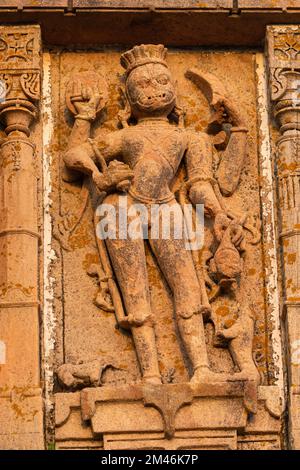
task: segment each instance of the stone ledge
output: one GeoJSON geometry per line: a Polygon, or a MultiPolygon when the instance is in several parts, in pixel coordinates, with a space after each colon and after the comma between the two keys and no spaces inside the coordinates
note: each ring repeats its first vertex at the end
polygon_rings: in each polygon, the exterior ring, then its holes
{"type": "Polygon", "coordinates": [[[43,9],[52,8],[67,8],[70,1],[66,0],[11,0],[1,0],[1,3],[0,8],[16,8],[21,9],[25,8],[28,9],[45,8],[43,9]]]}
{"type": "Polygon", "coordinates": [[[185,438],[195,448],[212,449],[216,448],[233,449],[238,447],[239,436],[248,436],[243,445],[255,445],[256,440],[265,440],[268,445],[278,445],[281,424],[279,420],[281,412],[277,386],[259,386],[258,391],[258,406],[257,413],[248,415],[244,405],[243,388],[240,382],[228,385],[212,384],[192,387],[192,398],[190,384],[177,384],[145,387],[136,385],[112,388],[108,387],[88,388],[80,392],[56,394],[56,436],[59,448],[74,448],[74,440],[78,441],[81,448],[101,445],[103,438],[104,449],[142,449],[151,448],[172,449],[185,448],[185,438]],[[163,392],[164,388],[170,392],[168,398],[163,392]]]}
{"type": "Polygon", "coordinates": [[[143,450],[147,449],[166,450],[237,450],[237,435],[236,431],[216,430],[192,431],[178,431],[172,440],[166,439],[162,433],[156,433],[146,432],[141,435],[137,433],[115,434],[108,434],[104,436],[103,446],[105,450],[143,450]]]}
{"type": "Polygon", "coordinates": [[[196,10],[200,11],[215,10],[231,10],[236,13],[242,12],[244,10],[254,10],[258,13],[264,11],[284,11],[300,9],[300,4],[299,0],[277,0],[275,3],[274,0],[242,0],[207,0],[205,1],[193,0],[101,0],[1,0],[0,8],[5,9],[33,10],[50,9],[62,9],[75,12],[77,10],[133,10],[131,9],[140,10],[154,9],[163,10],[196,10]]]}
{"type": "Polygon", "coordinates": [[[1,4],[0,7],[5,8],[33,9],[40,8],[55,8],[78,9],[97,9],[101,10],[108,9],[152,9],[156,8],[161,9],[191,9],[204,10],[225,9],[229,9],[233,8],[233,0],[208,0],[206,1],[192,0],[112,0],[32,0],[1,0],[1,4]]]}
{"type": "Polygon", "coordinates": [[[261,1],[255,0],[238,0],[238,8],[242,10],[245,9],[251,9],[259,11],[262,10],[281,10],[296,9],[300,9],[300,0],[259,0],[261,1]]]}
{"type": "Polygon", "coordinates": [[[295,24],[300,23],[300,9],[283,11],[276,9],[262,10],[244,9],[240,10],[226,9],[180,9],[176,8],[149,10],[151,9],[122,9],[118,8],[104,9],[71,9],[60,6],[39,8],[30,7],[19,10],[5,6],[0,6],[0,23],[5,24],[12,24],[37,23],[41,25],[44,45],[61,46],[100,47],[104,45],[114,45],[127,47],[138,43],[163,43],[167,46],[186,47],[256,47],[263,48],[267,24],[295,24]]]}

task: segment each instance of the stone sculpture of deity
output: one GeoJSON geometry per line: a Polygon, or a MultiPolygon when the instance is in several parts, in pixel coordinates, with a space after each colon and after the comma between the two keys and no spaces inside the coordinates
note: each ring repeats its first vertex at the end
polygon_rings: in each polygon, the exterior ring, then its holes
{"type": "MultiPolygon", "coordinates": [[[[128,114],[123,120],[123,128],[94,139],[89,139],[90,124],[96,117],[100,96],[97,86],[79,84],[70,99],[76,111],[72,142],[64,156],[65,165],[73,173],[79,172],[90,176],[101,196],[102,204],[109,204],[120,218],[120,204],[125,198],[128,212],[133,204],[142,204],[149,209],[155,204],[164,209],[183,211],[181,204],[171,188],[180,165],[183,161],[186,169],[185,193],[191,204],[203,204],[206,217],[213,219],[213,232],[218,247],[211,264],[220,283],[232,285],[241,273],[241,255],[243,251],[243,222],[230,217],[222,204],[222,195],[231,195],[237,187],[244,159],[247,131],[239,112],[230,100],[219,94],[212,104],[217,113],[227,117],[231,124],[226,149],[216,176],[213,170],[213,145],[208,135],[184,127],[182,114],[177,102],[175,84],[166,61],[167,49],[162,45],[139,45],[121,55],[121,64],[125,70],[125,92],[128,114]],[[228,165],[230,157],[235,164],[228,165]]],[[[113,305],[121,327],[127,327],[131,331],[144,383],[161,384],[161,377],[158,361],[154,324],[156,313],[151,305],[144,242],[143,238],[121,237],[117,228],[115,237],[98,240],[100,255],[113,305]]],[[[191,363],[193,372],[191,383],[202,383],[220,380],[221,375],[210,370],[205,341],[204,319],[210,316],[211,309],[207,296],[202,271],[196,268],[192,250],[187,249],[186,237],[176,238],[171,230],[169,238],[151,237],[150,224],[142,230],[149,230],[148,242],[173,295],[175,316],[183,345],[191,363]]],[[[257,371],[251,356],[253,329],[253,320],[248,316],[237,348],[232,348],[233,355],[240,369],[237,377],[257,377],[257,371]]],[[[235,334],[231,333],[232,345],[240,332],[238,323],[235,334]]],[[[132,222],[129,215],[126,223],[132,222]]],[[[226,334],[230,338],[229,329],[226,334]]]]}

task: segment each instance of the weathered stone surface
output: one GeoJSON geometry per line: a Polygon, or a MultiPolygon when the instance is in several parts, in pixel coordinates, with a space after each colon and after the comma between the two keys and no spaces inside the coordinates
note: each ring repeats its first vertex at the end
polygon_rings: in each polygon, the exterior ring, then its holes
{"type": "Polygon", "coordinates": [[[289,352],[287,363],[289,378],[289,392],[290,444],[294,449],[299,447],[299,414],[295,405],[299,397],[300,359],[299,361],[300,329],[299,317],[300,299],[299,272],[300,268],[299,241],[300,214],[299,207],[299,147],[300,141],[299,110],[299,95],[300,61],[299,57],[300,45],[300,29],[298,24],[293,26],[269,26],[267,38],[268,44],[269,77],[274,115],[279,126],[280,135],[276,140],[276,163],[278,171],[277,183],[279,192],[280,221],[279,235],[283,252],[282,263],[284,288],[282,302],[283,316],[287,332],[286,341],[286,347],[289,352]]]}
{"type": "Polygon", "coordinates": [[[298,248],[300,179],[298,172],[300,45],[300,7],[294,2],[210,1],[112,1],[13,1],[0,4],[0,57],[0,209],[0,449],[31,449],[50,448],[65,449],[240,449],[300,448],[299,375],[300,356],[298,248]],[[153,234],[152,206],[179,211],[182,216],[184,204],[204,204],[204,244],[191,251],[186,244],[195,226],[191,225],[182,236],[153,234]],[[267,27],[267,52],[270,95],[279,131],[271,123],[263,53],[250,50],[202,49],[198,46],[261,45],[266,24],[287,21],[297,24],[267,27]],[[117,224],[116,235],[104,240],[98,234],[104,219],[108,228],[114,229],[114,214],[101,212],[106,206],[117,210],[118,222],[124,211],[117,202],[126,201],[126,224],[117,224]],[[146,240],[122,234],[122,230],[134,228],[134,217],[147,233],[146,240]],[[16,24],[39,21],[46,44],[42,53],[39,27],[16,24]],[[286,354],[287,382],[283,380],[282,355],[286,354]],[[273,173],[277,176],[278,202],[273,190],[273,173]],[[285,419],[283,399],[287,398],[289,424],[285,419]],[[134,214],[136,202],[146,214],[134,214]],[[105,44],[115,42],[117,25],[118,49],[105,44]],[[270,145],[276,148],[275,169],[270,145]],[[282,268],[276,262],[282,250],[282,268]],[[275,243],[277,229],[281,246],[275,243]]]}
{"type": "Polygon", "coordinates": [[[1,398],[0,425],[0,448],[43,448],[42,398],[26,398],[32,396],[30,390],[40,388],[40,344],[38,311],[39,307],[39,285],[38,244],[40,237],[38,226],[37,188],[38,166],[34,161],[36,134],[30,139],[32,121],[37,117],[37,106],[40,95],[40,30],[38,26],[24,26],[20,27],[0,26],[0,93],[1,97],[0,114],[4,131],[0,141],[1,152],[0,177],[2,190],[0,200],[2,216],[0,226],[1,261],[0,282],[0,322],[1,326],[0,339],[5,350],[0,364],[0,396],[11,397],[11,401],[1,398]]]}
{"type": "Polygon", "coordinates": [[[1,7],[36,8],[50,8],[103,9],[108,8],[115,9],[119,8],[124,9],[136,8],[137,9],[156,8],[167,9],[165,8],[180,9],[195,9],[200,10],[207,9],[211,10],[216,9],[253,9],[258,10],[268,9],[272,10],[285,9],[292,9],[299,8],[299,0],[263,0],[258,2],[257,0],[239,0],[235,3],[231,0],[209,0],[205,1],[193,0],[152,0],[152,3],[148,0],[129,0],[126,2],[119,0],[70,0],[72,1],[64,0],[1,0],[1,7]]]}
{"type": "Polygon", "coordinates": [[[1,384],[0,389],[1,392],[8,392],[16,387],[22,391],[32,387],[38,387],[40,382],[39,369],[39,364],[40,360],[39,355],[39,325],[37,315],[37,307],[29,307],[21,304],[22,312],[15,301],[15,306],[7,307],[1,306],[0,312],[1,330],[1,339],[6,347],[6,356],[0,367],[1,384]]]}
{"type": "Polygon", "coordinates": [[[160,450],[160,449],[171,450],[236,450],[236,436],[235,432],[227,431],[217,431],[211,432],[208,430],[204,431],[178,431],[177,435],[171,442],[158,433],[149,433],[139,437],[137,434],[115,435],[106,435],[104,441],[104,449],[110,450],[119,449],[137,449],[146,450],[150,448],[160,450]]]}
{"type": "MultiPolygon", "coordinates": [[[[190,0],[172,1],[174,0],[129,0],[126,4],[126,8],[186,8],[209,9],[214,9],[231,8],[233,4],[232,0],[210,0],[206,1],[190,0]]],[[[118,1],[112,0],[88,0],[83,3],[82,1],[78,0],[73,0],[73,7],[76,8],[124,8],[124,2],[117,0],[118,1]]]]}
{"type": "Polygon", "coordinates": [[[5,397],[5,393],[1,392],[0,397],[0,420],[1,424],[0,433],[0,446],[1,450],[40,450],[44,448],[43,423],[43,401],[41,396],[35,396],[39,391],[26,392],[24,389],[20,390],[12,391],[10,396],[5,397]]]}
{"type": "Polygon", "coordinates": [[[238,8],[237,3],[230,2],[230,7],[224,7],[225,2],[201,2],[202,7],[186,7],[188,2],[173,1],[173,6],[152,8],[152,3],[145,8],[134,7],[126,9],[123,1],[121,6],[114,7],[112,2],[108,7],[73,8],[71,1],[66,5],[60,2],[58,6],[50,6],[50,1],[43,9],[41,2],[36,2],[29,6],[25,6],[18,13],[15,6],[4,5],[0,4],[1,16],[1,21],[8,24],[33,23],[38,22],[41,26],[45,43],[55,45],[77,44],[98,47],[99,45],[114,44],[117,36],[117,44],[162,43],[175,46],[248,47],[248,46],[261,48],[264,41],[266,26],[270,24],[280,24],[285,23],[296,24],[300,22],[300,16],[299,7],[288,8],[288,17],[283,13],[283,8],[273,7],[261,7],[262,2],[255,8],[238,8]],[[117,29],[111,27],[111,25],[118,25],[117,29]]]}
{"type": "Polygon", "coordinates": [[[1,0],[0,8],[1,7],[16,7],[20,9],[25,8],[58,8],[62,7],[67,8],[69,3],[68,0],[1,0]]]}
{"type": "MultiPolygon", "coordinates": [[[[64,161],[52,160],[53,189],[54,249],[60,254],[51,275],[59,278],[63,265],[63,282],[58,288],[55,310],[60,313],[63,298],[64,319],[58,317],[55,364],[59,381],[55,396],[57,421],[56,436],[59,448],[74,448],[77,435],[80,449],[92,446],[109,448],[146,448],[150,445],[177,448],[183,445],[186,438],[194,448],[278,447],[281,409],[276,387],[269,392],[274,394],[273,404],[266,390],[278,374],[278,367],[265,324],[273,325],[262,284],[265,266],[261,254],[259,227],[260,205],[258,190],[255,92],[256,86],[252,55],[248,53],[211,54],[170,50],[167,59],[164,47],[148,45],[127,51],[122,56],[122,65],[126,70],[128,103],[119,88],[125,85],[118,62],[120,54],[114,51],[80,53],[80,63],[74,62],[77,53],[64,52],[58,61],[51,53],[53,137],[52,143],[64,152],[64,161]],[[214,284],[213,296],[202,284],[200,310],[206,322],[210,312],[218,334],[205,322],[205,343],[197,320],[189,331],[180,334],[173,318],[174,297],[166,286],[163,273],[157,269],[157,257],[147,248],[139,257],[133,271],[123,279],[129,256],[134,260],[134,253],[129,250],[123,258],[119,247],[114,255],[110,245],[110,262],[102,246],[96,238],[93,208],[106,197],[108,203],[117,189],[135,194],[131,187],[133,164],[130,160],[146,150],[150,164],[154,147],[156,157],[164,151],[169,159],[173,150],[168,145],[174,131],[181,135],[200,137],[199,145],[208,160],[209,148],[216,147],[213,168],[201,163],[193,176],[189,175],[190,184],[184,197],[196,200],[199,189],[192,191],[193,184],[202,189],[203,179],[211,184],[206,172],[213,171],[220,193],[219,202],[214,199],[214,188],[204,200],[213,216],[226,203],[224,211],[237,211],[240,215],[233,232],[230,224],[221,230],[217,217],[215,233],[210,221],[207,227],[209,240],[215,239],[213,259],[207,272],[214,284]],[[156,69],[166,78],[156,96],[167,96],[174,111],[169,122],[154,113],[155,103],[149,107],[151,128],[134,101],[140,81],[149,70],[155,77],[156,69]],[[140,151],[128,140],[126,165],[105,163],[108,153],[125,133],[139,141],[140,151]],[[130,308],[131,297],[137,288],[148,289],[152,308],[130,308]],[[248,240],[246,257],[231,239],[238,231],[248,240]],[[146,261],[148,284],[142,276],[137,279],[141,259],[146,261]],[[247,224],[242,215],[247,200],[254,215],[247,224]],[[238,284],[239,297],[228,296],[228,289],[238,284]],[[224,121],[232,130],[228,137],[223,127],[224,121]],[[92,175],[82,179],[78,169],[92,175]],[[255,413],[255,418],[247,422],[248,413],[255,413]],[[248,440],[239,439],[241,432],[248,435],[248,440]],[[241,62],[244,68],[243,78],[239,73],[241,62]],[[233,255],[229,264],[226,249],[233,255]],[[187,384],[190,376],[196,389],[187,384]],[[257,387],[261,378],[266,387],[257,387]],[[246,299],[252,307],[250,311],[244,303],[246,299]],[[206,148],[200,141],[206,135],[206,148]],[[237,109],[237,98],[244,104],[237,109]],[[163,144],[158,147],[153,135],[163,144]],[[217,284],[224,283],[221,292],[217,284]],[[253,350],[257,366],[252,361],[253,350]],[[118,301],[125,295],[125,303],[118,301]],[[205,133],[210,128],[211,138],[205,133]],[[267,438],[258,437],[261,432],[267,438]],[[95,160],[89,159],[95,153],[95,160]]],[[[137,193],[151,198],[160,197],[154,194],[147,180],[140,186],[137,172],[134,182],[137,193]]],[[[165,272],[169,279],[181,276],[178,251],[165,272]]],[[[185,169],[180,166],[175,187],[178,191],[184,180],[185,169]]],[[[182,285],[188,286],[194,269],[185,266],[188,275],[182,285]]],[[[181,304],[184,314],[198,294],[181,304]]],[[[166,192],[165,178],[157,186],[166,192]]],[[[178,320],[184,325],[185,318],[179,310],[178,320]]]]}
{"type": "Polygon", "coordinates": [[[299,0],[263,0],[258,2],[257,0],[238,0],[238,8],[245,9],[253,9],[257,10],[262,9],[269,9],[273,10],[280,9],[286,10],[285,9],[300,9],[299,0]]]}
{"type": "MultiPolygon", "coordinates": [[[[166,422],[163,418],[162,408],[150,406],[145,407],[145,390],[137,386],[115,389],[104,388],[88,389],[81,392],[81,400],[78,392],[71,394],[56,394],[56,420],[57,430],[56,435],[60,446],[72,447],[72,441],[76,436],[82,446],[88,446],[92,436],[103,436],[103,445],[105,450],[116,449],[177,449],[181,448],[196,449],[279,448],[280,411],[279,400],[274,400],[279,411],[277,415],[266,406],[266,397],[268,393],[268,387],[259,387],[259,401],[260,415],[251,419],[248,423],[241,395],[242,388],[234,387],[225,389],[215,385],[213,388],[205,387],[194,389],[194,397],[192,402],[181,407],[176,413],[176,431],[174,436],[166,435],[166,422]]],[[[164,386],[167,391],[172,395],[172,386],[164,386]]],[[[270,394],[276,395],[278,391],[274,387],[270,394]]]]}
{"type": "MultiPolygon", "coordinates": [[[[295,9],[299,8],[299,0],[263,0],[258,2],[257,0],[238,0],[237,2],[233,2],[233,0],[211,0],[207,1],[187,0],[180,0],[176,1],[170,0],[155,0],[150,3],[146,0],[130,0],[125,7],[130,8],[145,8],[149,7],[154,8],[178,8],[195,9],[199,10],[204,9],[234,9],[234,11],[249,9],[261,10],[266,9],[272,10],[287,9],[295,9]]],[[[73,7],[76,8],[106,8],[104,7],[117,8],[124,7],[124,2],[120,2],[113,0],[107,0],[103,1],[99,0],[89,0],[84,4],[79,0],[73,0],[73,7]]]]}
{"type": "MultiPolygon", "coordinates": [[[[182,83],[182,85],[186,91],[184,91],[184,96],[188,96],[186,95],[192,91],[190,90],[195,90],[197,94],[197,90],[192,83],[189,84],[188,80],[184,78],[184,75],[181,79],[182,83]]],[[[70,333],[70,341],[67,341],[66,344],[67,348],[71,347],[71,350],[74,346],[74,343],[72,339],[72,334],[73,336],[72,329],[67,328],[66,332],[67,338],[70,333]],[[73,344],[72,346],[70,345],[73,344]]],[[[73,322],[74,318],[74,313],[72,313],[72,317],[67,314],[67,316],[65,320],[65,324],[68,325],[70,324],[70,328],[73,322]],[[70,321],[71,323],[68,322],[70,321]]],[[[187,122],[188,122],[193,125],[194,115],[193,113],[189,115],[188,108],[187,109],[187,118],[186,116],[187,122]]],[[[162,338],[157,340],[162,343],[160,347],[164,348],[167,347],[171,347],[171,345],[165,340],[161,337],[162,338]],[[162,345],[165,344],[165,346],[162,345]]],[[[92,351],[91,347],[89,352],[88,348],[86,351],[87,355],[86,356],[87,360],[92,360],[93,358],[92,354],[96,354],[91,352],[92,351]]],[[[178,357],[178,353],[174,351],[173,353],[170,353],[170,359],[167,360],[168,363],[173,355],[173,362],[176,357],[179,359],[176,360],[180,361],[180,356],[178,357]]],[[[92,318],[90,318],[89,309],[87,312],[86,320],[87,324],[91,323],[90,324],[91,329],[92,327],[92,322],[91,324],[92,318]]],[[[72,253],[65,252],[67,253],[65,253],[66,259],[70,257],[70,268],[72,264],[73,266],[73,261],[71,261],[73,257],[72,253]]],[[[70,298],[69,299],[69,295],[66,291],[66,297],[67,303],[72,302],[73,296],[75,292],[71,294],[70,298]]],[[[111,350],[107,357],[107,362],[111,362],[111,356],[113,356],[113,350],[111,350]]],[[[88,290],[88,286],[92,284],[90,284],[92,280],[88,280],[88,276],[84,282],[87,282],[86,286],[87,292],[88,290]]],[[[205,101],[203,101],[203,106],[201,107],[199,111],[203,113],[205,113],[205,101]]],[[[122,337],[118,334],[116,334],[115,339],[116,341],[120,341],[122,337]]],[[[84,312],[85,308],[83,303],[82,305],[82,309],[80,315],[80,316],[84,315],[85,316],[84,312]]],[[[70,349],[70,356],[68,355],[69,357],[74,357],[75,360],[75,357],[74,355],[75,349],[72,353],[70,349]]],[[[69,282],[68,274],[65,278],[67,285],[69,282]]],[[[73,282],[69,285],[74,285],[75,288],[76,284],[76,281],[74,277],[74,282],[73,282]]],[[[66,61],[67,59],[66,65],[67,67],[67,64],[71,58],[70,56],[70,59],[66,56],[66,61]]],[[[103,344],[106,343],[110,350],[110,348],[107,341],[103,340],[103,344]]],[[[111,108],[111,113],[113,113],[115,108],[111,108]]],[[[82,299],[83,302],[85,302],[86,295],[82,299]]],[[[113,114],[111,114],[111,119],[113,120],[114,119],[113,114]]],[[[114,86],[115,87],[116,85],[112,83],[110,87],[114,86]]],[[[83,333],[82,339],[84,342],[84,335],[83,333]]],[[[173,56],[175,61],[176,61],[176,56],[173,56]]],[[[172,368],[171,363],[168,367],[172,368]]],[[[132,359],[130,360],[128,359],[131,363],[132,365],[132,359]]],[[[78,359],[77,360],[82,357],[78,356],[77,355],[78,359]]],[[[76,335],[80,334],[81,333],[77,332],[76,335]]],[[[125,362],[127,361],[123,361],[123,367],[125,362]]],[[[120,365],[116,364],[114,364],[118,367],[120,365]]],[[[112,126],[108,123],[109,127],[111,127],[112,126]]],[[[83,282],[82,278],[81,280],[81,284],[83,282]]],[[[77,342],[78,347],[79,346],[79,342],[77,342]]],[[[96,343],[95,344],[95,348],[97,348],[96,343]]],[[[73,269],[73,275],[75,274],[73,269]]],[[[175,64],[177,62],[174,62],[174,66],[175,64]]],[[[77,245],[74,245],[74,249],[75,247],[77,245]]],[[[95,353],[96,351],[98,349],[95,349],[95,353]]],[[[178,371],[179,373],[179,369],[177,367],[178,371]]],[[[194,61],[197,58],[195,57],[194,61]]],[[[109,60],[111,60],[111,56],[109,60]]],[[[184,74],[184,70],[183,68],[183,72],[184,74]]],[[[199,97],[200,99],[200,95],[198,95],[199,97]]],[[[113,122],[112,120],[112,124],[113,126],[113,122]]],[[[195,125],[197,125],[196,123],[195,121],[195,125]]],[[[66,236],[68,235],[66,232],[66,236]]],[[[71,241],[70,239],[71,243],[74,243],[71,241]]],[[[88,255],[89,257],[92,255],[88,255]]],[[[159,337],[157,338],[160,338],[160,334],[159,337]]],[[[79,354],[79,350],[78,353],[76,354],[79,354]]],[[[108,74],[111,75],[111,73],[108,74]]],[[[110,96],[113,97],[113,95],[110,96]]],[[[67,186],[70,187],[70,185],[67,186]]],[[[78,321],[80,321],[79,318],[78,321]]],[[[78,297],[78,292],[77,295],[78,297]]],[[[163,304],[162,307],[163,309],[163,304]]],[[[105,322],[107,321],[106,319],[105,322]]],[[[70,304],[71,307],[71,303],[70,304]]]]}
{"type": "MultiPolygon", "coordinates": [[[[174,84],[167,67],[166,50],[162,45],[140,45],[121,55],[121,65],[126,69],[126,87],[125,92],[128,102],[119,117],[123,130],[79,146],[78,144],[88,130],[87,123],[96,120],[97,110],[106,104],[97,90],[104,87],[104,83],[96,78],[93,82],[83,75],[73,78],[67,86],[67,98],[71,87],[70,101],[74,106],[69,108],[75,116],[75,124],[64,160],[68,168],[76,172],[80,171],[90,175],[100,196],[99,203],[110,204],[117,208],[120,195],[128,206],[128,214],[135,204],[160,204],[160,210],[179,210],[180,214],[188,200],[196,205],[202,203],[207,214],[215,218],[214,231],[218,246],[216,252],[211,252],[206,244],[210,267],[191,255],[186,243],[171,235],[165,240],[149,233],[150,247],[172,291],[178,326],[183,344],[191,362],[194,382],[209,379],[208,361],[205,349],[202,317],[198,318],[197,314],[209,317],[211,310],[205,283],[205,273],[218,290],[231,291],[232,296],[242,272],[242,253],[246,250],[243,231],[247,215],[233,216],[216,192],[214,185],[218,184],[219,191],[228,196],[233,194],[238,185],[245,157],[247,128],[242,117],[228,95],[222,95],[215,78],[211,100],[217,115],[222,108],[223,117],[219,119],[216,135],[227,121],[231,123],[230,135],[214,180],[211,158],[213,149],[206,137],[188,132],[184,128],[183,112],[178,104],[174,84]],[[177,200],[169,187],[184,155],[186,160],[187,184],[179,190],[177,200]],[[126,157],[124,163],[105,163],[121,154],[126,157]],[[89,90],[88,101],[84,102],[82,98],[85,89],[89,90]],[[153,135],[165,145],[158,147],[153,140],[153,135]],[[130,118],[137,121],[136,127],[129,124],[130,118]],[[172,114],[178,127],[171,124],[172,114]],[[165,166],[167,161],[171,167],[171,171],[165,166]],[[231,264],[226,258],[230,252],[231,264]],[[92,162],[94,152],[96,163],[92,162]],[[136,142],[140,142],[138,151],[136,142]],[[217,280],[214,284],[213,275],[217,280]]],[[[117,232],[117,243],[109,237],[105,243],[97,238],[100,266],[109,284],[102,289],[110,295],[119,326],[131,329],[143,378],[152,383],[161,383],[153,325],[155,311],[151,310],[149,285],[146,272],[146,259],[143,240],[132,241],[117,232]],[[123,313],[121,295],[126,308],[123,313]],[[121,294],[116,293],[119,287],[121,294]]],[[[236,365],[240,367],[241,376],[249,380],[258,380],[259,376],[252,359],[253,319],[245,301],[240,297],[239,319],[234,328],[234,333],[229,329],[218,333],[230,342],[236,365]],[[244,358],[240,352],[244,348],[244,358]]],[[[149,220],[149,227],[153,228],[155,221],[149,220]]],[[[128,229],[132,220],[128,218],[128,229]]]]}

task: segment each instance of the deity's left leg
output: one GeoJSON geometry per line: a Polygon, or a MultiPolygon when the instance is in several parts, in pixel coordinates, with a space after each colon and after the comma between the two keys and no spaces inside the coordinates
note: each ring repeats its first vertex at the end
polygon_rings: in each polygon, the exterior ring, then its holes
{"type": "Polygon", "coordinates": [[[201,382],[226,380],[226,377],[215,373],[210,370],[206,347],[204,326],[202,314],[203,310],[201,290],[189,245],[183,235],[180,239],[180,231],[176,233],[176,229],[179,223],[183,228],[182,209],[176,202],[172,202],[160,207],[160,217],[151,220],[151,230],[149,241],[161,269],[173,293],[176,315],[179,329],[183,343],[188,354],[193,367],[193,376],[191,381],[196,383],[201,382]],[[163,219],[170,210],[169,217],[170,226],[167,234],[164,232],[163,227],[167,221],[163,219]],[[153,226],[159,222],[159,230],[153,230],[153,226]]]}
{"type": "Polygon", "coordinates": [[[209,364],[206,349],[205,337],[203,320],[201,312],[202,308],[201,301],[200,287],[190,251],[186,250],[184,240],[178,240],[170,239],[166,240],[160,239],[149,240],[160,267],[165,276],[174,296],[175,310],[181,337],[192,364],[194,372],[199,369],[209,369],[209,364]]]}

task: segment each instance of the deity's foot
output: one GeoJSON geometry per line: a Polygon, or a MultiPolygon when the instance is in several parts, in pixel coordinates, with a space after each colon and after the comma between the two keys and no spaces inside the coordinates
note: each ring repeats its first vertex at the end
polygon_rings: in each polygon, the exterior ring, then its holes
{"type": "Polygon", "coordinates": [[[161,377],[156,375],[154,376],[150,376],[144,375],[143,380],[143,384],[161,385],[162,384],[161,377]]]}
{"type": "Polygon", "coordinates": [[[241,381],[253,381],[258,383],[259,384],[261,383],[262,379],[260,374],[256,367],[246,369],[239,372],[233,374],[228,377],[228,381],[230,382],[241,381]]]}
{"type": "Polygon", "coordinates": [[[210,383],[226,382],[228,379],[228,375],[223,373],[217,373],[210,370],[208,366],[201,366],[196,368],[192,377],[190,381],[191,384],[210,383]]]}

